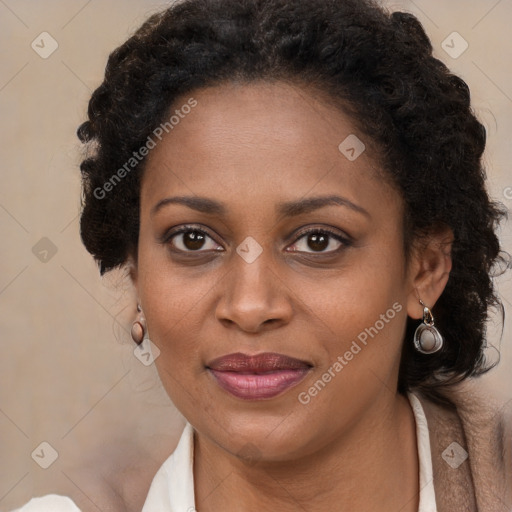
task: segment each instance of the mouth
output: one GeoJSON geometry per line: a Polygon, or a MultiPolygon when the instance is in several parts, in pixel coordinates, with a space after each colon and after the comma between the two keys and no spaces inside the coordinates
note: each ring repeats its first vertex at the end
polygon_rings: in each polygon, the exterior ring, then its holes
{"type": "Polygon", "coordinates": [[[248,400],[259,400],[272,398],[293,387],[303,380],[312,367],[308,362],[276,353],[264,353],[252,356],[241,353],[234,353],[215,359],[206,365],[207,370],[211,373],[220,387],[236,397],[248,400]]]}

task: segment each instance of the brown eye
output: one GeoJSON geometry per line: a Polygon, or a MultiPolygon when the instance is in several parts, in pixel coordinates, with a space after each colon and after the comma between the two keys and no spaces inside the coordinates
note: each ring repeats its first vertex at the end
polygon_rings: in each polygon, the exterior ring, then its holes
{"type": "Polygon", "coordinates": [[[311,229],[301,233],[299,237],[293,245],[292,249],[297,252],[324,253],[335,253],[345,246],[350,245],[350,241],[338,234],[328,230],[322,229],[311,229]]]}
{"type": "Polygon", "coordinates": [[[219,250],[217,245],[214,241],[204,230],[193,227],[184,227],[170,234],[167,238],[167,243],[170,243],[174,249],[184,252],[202,252],[208,250],[219,250]]]}
{"type": "Polygon", "coordinates": [[[329,243],[329,235],[318,233],[312,233],[307,235],[307,246],[315,251],[324,251],[328,247],[329,243]]]}
{"type": "Polygon", "coordinates": [[[204,234],[198,231],[188,231],[183,233],[182,244],[189,250],[198,250],[202,248],[205,242],[206,238],[204,234]]]}

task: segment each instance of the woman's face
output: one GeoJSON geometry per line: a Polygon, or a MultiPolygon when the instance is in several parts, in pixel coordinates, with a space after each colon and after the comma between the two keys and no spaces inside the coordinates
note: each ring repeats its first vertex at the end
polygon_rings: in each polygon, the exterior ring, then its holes
{"type": "Polygon", "coordinates": [[[396,398],[396,384],[407,311],[414,287],[403,256],[402,203],[399,194],[379,177],[377,161],[370,159],[369,143],[344,114],[305,90],[286,84],[223,85],[198,91],[174,107],[182,114],[150,153],[141,186],[141,215],[138,263],[134,279],[147,322],[150,340],[162,351],[155,361],[162,381],[172,401],[198,431],[234,455],[249,448],[265,460],[284,460],[315,452],[371,415],[381,418],[387,404],[396,398]],[[188,197],[189,205],[170,199],[188,197]],[[268,355],[260,359],[240,356],[268,355]],[[174,235],[184,225],[189,230],[174,235]],[[237,355],[219,362],[219,357],[237,355]],[[320,198],[340,197],[329,202],[320,198]],[[195,107],[181,109],[186,103],[195,107]]]}

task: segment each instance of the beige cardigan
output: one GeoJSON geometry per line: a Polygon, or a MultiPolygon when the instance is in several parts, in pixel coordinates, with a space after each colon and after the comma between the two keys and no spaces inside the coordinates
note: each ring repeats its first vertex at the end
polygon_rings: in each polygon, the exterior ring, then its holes
{"type": "Polygon", "coordinates": [[[438,512],[512,512],[512,400],[505,405],[501,405],[482,395],[474,385],[462,385],[442,393],[455,405],[451,407],[436,404],[414,391],[421,402],[426,416],[430,438],[435,492],[438,512]],[[458,465],[467,455],[467,459],[458,465]],[[451,444],[455,442],[461,447],[451,444]]]}

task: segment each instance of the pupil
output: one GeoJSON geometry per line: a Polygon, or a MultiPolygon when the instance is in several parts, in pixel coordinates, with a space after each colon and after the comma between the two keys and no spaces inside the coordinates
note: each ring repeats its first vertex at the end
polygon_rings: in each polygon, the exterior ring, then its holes
{"type": "MultiPolygon", "coordinates": [[[[203,246],[204,242],[204,236],[202,233],[195,231],[189,231],[185,233],[184,243],[187,248],[191,250],[195,250],[199,249],[203,246]]],[[[308,238],[308,244],[311,249],[318,251],[323,251],[328,245],[328,236],[321,234],[310,234],[308,238]]]]}
{"type": "Polygon", "coordinates": [[[328,236],[327,236],[323,234],[311,234],[308,238],[308,244],[311,249],[322,251],[323,250],[328,246],[328,236]]]}
{"type": "Polygon", "coordinates": [[[184,244],[188,249],[193,250],[200,249],[204,243],[204,236],[202,233],[195,231],[189,231],[185,233],[184,244]]]}

